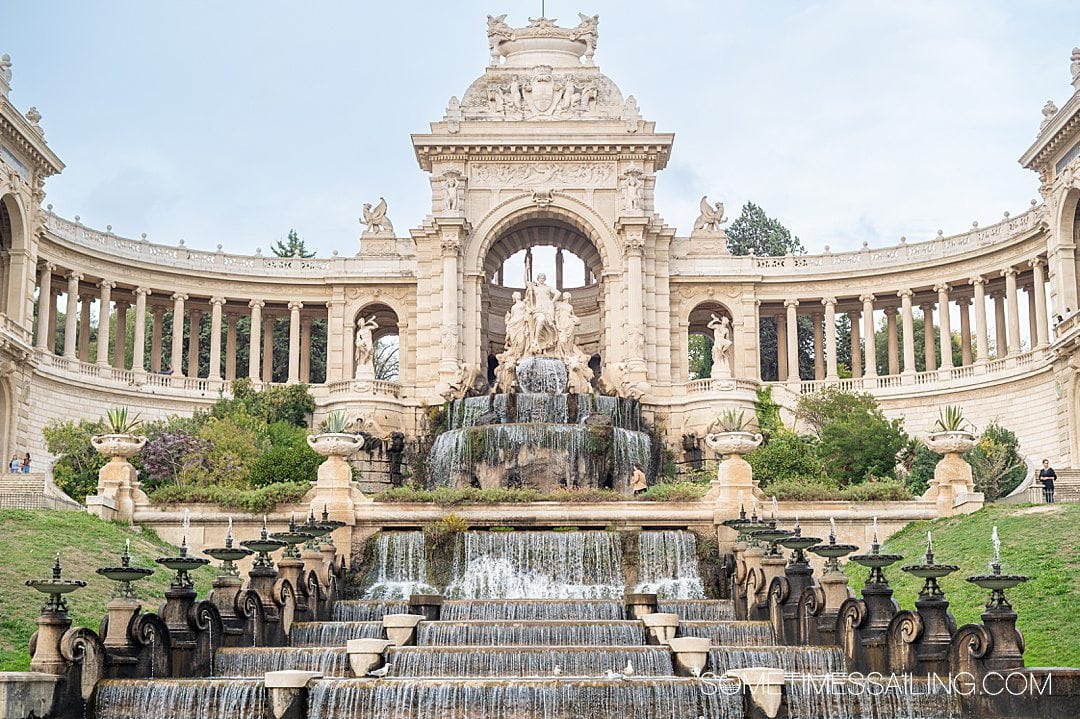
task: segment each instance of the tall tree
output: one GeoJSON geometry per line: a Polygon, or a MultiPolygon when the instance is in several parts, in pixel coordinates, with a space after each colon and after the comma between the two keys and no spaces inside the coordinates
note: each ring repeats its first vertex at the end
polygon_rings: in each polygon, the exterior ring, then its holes
{"type": "Polygon", "coordinates": [[[734,255],[782,256],[788,254],[805,254],[806,251],[797,236],[793,235],[778,219],[767,216],[763,209],[754,203],[748,201],[742,208],[741,214],[731,224],[727,230],[727,248],[734,255]]]}
{"type": "Polygon", "coordinates": [[[315,256],[315,252],[311,252],[307,251],[304,241],[298,236],[294,228],[290,230],[285,241],[279,240],[271,247],[273,253],[279,257],[291,257],[310,258],[315,256]]]}

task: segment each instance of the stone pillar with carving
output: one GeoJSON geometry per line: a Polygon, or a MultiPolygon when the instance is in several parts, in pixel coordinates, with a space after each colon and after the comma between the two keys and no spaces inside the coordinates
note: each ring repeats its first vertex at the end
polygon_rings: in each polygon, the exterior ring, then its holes
{"type": "Polygon", "coordinates": [[[1029,262],[1033,273],[1033,283],[1035,310],[1035,324],[1036,332],[1032,339],[1033,347],[1041,348],[1046,346],[1049,342],[1048,333],[1047,310],[1045,283],[1045,275],[1046,261],[1039,256],[1029,262]]]}
{"type": "Polygon", "coordinates": [[[52,274],[55,268],[52,263],[44,262],[39,266],[38,321],[37,325],[36,348],[52,352],[55,334],[50,336],[49,329],[53,322],[55,308],[52,303],[52,274]]]}
{"type": "Polygon", "coordinates": [[[1016,355],[1021,352],[1020,335],[1019,304],[1017,281],[1017,268],[1009,267],[1000,273],[1006,278],[1006,298],[1008,314],[1008,355],[1016,355]]]}
{"type": "Polygon", "coordinates": [[[134,289],[135,301],[135,314],[133,332],[132,369],[138,377],[145,374],[145,338],[147,297],[151,294],[151,289],[144,287],[138,287],[134,289]]]}
{"type": "Polygon", "coordinates": [[[257,386],[261,380],[260,366],[261,362],[261,345],[262,309],[265,303],[262,299],[251,299],[248,305],[250,309],[249,356],[248,378],[257,386]]]}
{"type": "Polygon", "coordinates": [[[471,228],[463,217],[440,217],[435,220],[439,231],[442,267],[441,278],[441,299],[440,356],[437,391],[441,395],[446,397],[459,392],[463,370],[460,342],[460,298],[461,286],[460,256],[471,228]]]}
{"type": "Polygon", "coordinates": [[[100,290],[99,301],[99,312],[96,357],[96,365],[103,367],[109,367],[109,344],[111,309],[111,291],[116,286],[115,282],[103,280],[98,285],[100,290]]]}
{"type": "Polygon", "coordinates": [[[973,301],[975,313],[976,341],[976,351],[975,364],[985,363],[988,359],[988,328],[985,297],[985,288],[986,280],[979,275],[968,280],[973,288],[974,297],[973,301]]]}
{"type": "Polygon", "coordinates": [[[835,313],[836,297],[827,297],[820,300],[825,307],[824,319],[826,362],[826,380],[834,381],[839,378],[838,371],[837,350],[838,352],[835,313]]]}
{"type": "Polygon", "coordinates": [[[289,301],[288,307],[290,311],[288,369],[287,384],[299,384],[300,356],[300,312],[303,307],[303,303],[297,300],[289,301]]]}
{"type": "Polygon", "coordinates": [[[210,298],[211,310],[210,345],[208,379],[215,380],[221,380],[221,343],[222,315],[223,307],[226,303],[226,298],[219,296],[215,296],[210,298]]]}

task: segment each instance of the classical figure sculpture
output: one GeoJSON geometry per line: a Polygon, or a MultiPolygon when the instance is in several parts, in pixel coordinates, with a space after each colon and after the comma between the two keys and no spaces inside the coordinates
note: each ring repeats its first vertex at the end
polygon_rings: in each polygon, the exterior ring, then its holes
{"type": "Polygon", "coordinates": [[[555,301],[560,297],[559,291],[546,285],[546,274],[540,273],[535,282],[528,282],[525,297],[525,302],[529,310],[528,321],[531,354],[541,356],[549,353],[556,348],[559,338],[556,317],[555,301]]]}
{"type": "Polygon", "coordinates": [[[713,330],[712,365],[711,377],[716,378],[726,378],[730,375],[729,362],[731,354],[732,342],[730,338],[730,321],[727,316],[719,317],[715,314],[711,314],[711,318],[706,327],[713,330]]]}
{"type": "Polygon", "coordinates": [[[370,203],[363,204],[363,215],[362,222],[366,225],[365,232],[380,234],[382,233],[393,234],[393,227],[390,221],[386,215],[387,211],[387,204],[384,198],[380,197],[379,202],[373,210],[370,203]]]}
{"type": "Polygon", "coordinates": [[[570,392],[576,394],[587,394],[592,392],[592,381],[594,377],[594,373],[588,365],[588,356],[581,350],[575,347],[573,351],[565,361],[568,372],[568,378],[567,387],[570,392]]]}
{"type": "Polygon", "coordinates": [[[555,305],[555,322],[558,334],[557,352],[560,357],[567,358],[574,354],[576,329],[582,322],[574,313],[571,301],[571,294],[565,291],[555,305]]]}
{"type": "Polygon", "coordinates": [[[460,201],[459,194],[459,187],[458,172],[451,171],[444,174],[445,179],[444,194],[444,206],[446,211],[458,211],[460,201]]]}
{"type": "Polygon", "coordinates": [[[505,316],[505,345],[507,352],[516,360],[524,356],[527,350],[529,342],[529,310],[520,293],[516,291],[512,294],[513,304],[505,316]]]}
{"type": "Polygon", "coordinates": [[[640,170],[633,169],[626,172],[624,176],[622,190],[623,210],[634,211],[643,209],[643,184],[640,177],[641,173],[640,170]]]}
{"type": "Polygon", "coordinates": [[[693,230],[703,230],[707,232],[716,233],[721,232],[721,225],[723,221],[724,211],[724,206],[722,202],[716,202],[714,206],[710,207],[706,195],[701,198],[700,205],[700,213],[693,226],[693,230]]]}
{"type": "Polygon", "coordinates": [[[373,368],[374,348],[373,331],[379,327],[373,315],[367,319],[361,318],[357,324],[354,354],[356,367],[355,372],[355,379],[372,379],[374,374],[373,368]]]}

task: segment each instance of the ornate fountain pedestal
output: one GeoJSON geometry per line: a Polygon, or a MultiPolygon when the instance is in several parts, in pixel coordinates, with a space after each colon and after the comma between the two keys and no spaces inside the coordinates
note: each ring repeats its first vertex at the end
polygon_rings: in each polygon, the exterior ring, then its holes
{"type": "Polygon", "coordinates": [[[99,453],[110,457],[110,461],[99,470],[99,480],[95,495],[88,496],[86,500],[88,512],[106,520],[132,523],[136,504],[150,501],[141,489],[137,471],[127,460],[138,453],[147,441],[147,437],[130,434],[106,434],[92,437],[90,441],[99,453]]]}
{"type": "Polygon", "coordinates": [[[984,498],[982,493],[975,492],[971,467],[961,455],[974,447],[976,443],[975,435],[966,431],[933,432],[924,439],[924,443],[931,451],[944,455],[935,467],[933,479],[921,499],[936,501],[938,516],[949,516],[959,513],[969,513],[975,511],[983,506],[984,498]]]}
{"type": "Polygon", "coordinates": [[[751,465],[743,459],[743,455],[748,453],[761,444],[763,437],[760,433],[740,432],[718,432],[706,434],[705,443],[715,452],[724,458],[719,464],[716,481],[711,482],[710,488],[703,500],[715,502],[718,508],[734,511],[740,509],[740,505],[746,496],[763,496],[753,478],[753,471],[751,465]]]}
{"type": "Polygon", "coordinates": [[[352,525],[355,521],[355,510],[357,505],[372,501],[362,493],[353,478],[351,466],[344,460],[363,446],[363,438],[357,435],[341,433],[324,433],[308,436],[307,441],[310,447],[318,454],[327,458],[317,469],[317,479],[311,491],[305,496],[304,501],[308,503],[321,504],[327,508],[329,515],[352,525]]]}

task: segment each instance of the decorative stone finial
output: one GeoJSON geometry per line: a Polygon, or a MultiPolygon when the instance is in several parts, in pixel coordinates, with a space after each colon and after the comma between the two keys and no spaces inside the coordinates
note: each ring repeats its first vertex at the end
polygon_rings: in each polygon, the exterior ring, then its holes
{"type": "Polygon", "coordinates": [[[1072,51],[1070,68],[1072,80],[1074,87],[1080,85],[1080,47],[1074,47],[1072,51]]]}
{"type": "Polygon", "coordinates": [[[1042,113],[1044,118],[1040,126],[1040,131],[1046,128],[1058,111],[1058,108],[1052,100],[1048,100],[1042,108],[1042,113]]]}
{"type": "Polygon", "coordinates": [[[42,116],[35,106],[31,106],[25,114],[25,116],[35,130],[39,135],[44,136],[44,131],[39,125],[42,116]]]}
{"type": "Polygon", "coordinates": [[[12,63],[9,55],[5,53],[0,58],[0,96],[7,97],[10,87],[10,83],[12,75],[11,67],[12,63]]]}

